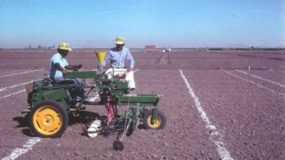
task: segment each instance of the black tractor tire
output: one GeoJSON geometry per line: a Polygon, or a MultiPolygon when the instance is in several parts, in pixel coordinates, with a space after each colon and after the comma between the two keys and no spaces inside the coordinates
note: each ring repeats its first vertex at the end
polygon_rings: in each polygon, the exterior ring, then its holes
{"type": "Polygon", "coordinates": [[[30,113],[29,114],[28,121],[30,129],[32,134],[39,137],[49,137],[54,138],[59,137],[63,134],[65,130],[68,125],[68,121],[69,121],[67,112],[65,110],[61,105],[56,102],[48,101],[43,101],[38,103],[32,108],[30,113]]]}

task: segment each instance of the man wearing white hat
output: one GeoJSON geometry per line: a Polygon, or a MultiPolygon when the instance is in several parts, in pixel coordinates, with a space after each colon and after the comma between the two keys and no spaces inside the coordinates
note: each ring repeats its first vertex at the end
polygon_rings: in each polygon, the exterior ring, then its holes
{"type": "Polygon", "coordinates": [[[110,64],[112,68],[114,68],[115,75],[117,70],[117,72],[121,72],[123,70],[127,71],[125,79],[128,81],[129,81],[129,88],[130,90],[134,90],[136,86],[135,87],[134,74],[133,68],[134,70],[135,61],[130,51],[127,47],[123,46],[125,45],[125,41],[123,37],[117,37],[115,40],[116,47],[109,50],[108,51],[107,55],[102,65],[105,66],[108,64],[110,64]]]}

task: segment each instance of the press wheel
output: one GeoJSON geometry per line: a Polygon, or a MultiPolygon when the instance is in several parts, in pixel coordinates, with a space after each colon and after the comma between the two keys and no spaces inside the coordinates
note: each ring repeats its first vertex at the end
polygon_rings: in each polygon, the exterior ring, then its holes
{"type": "Polygon", "coordinates": [[[152,112],[147,110],[144,113],[143,122],[144,128],[149,129],[163,129],[165,127],[166,123],[166,116],[162,113],[164,112],[158,111],[157,116],[157,117],[152,124],[151,120],[152,116],[152,112]]]}

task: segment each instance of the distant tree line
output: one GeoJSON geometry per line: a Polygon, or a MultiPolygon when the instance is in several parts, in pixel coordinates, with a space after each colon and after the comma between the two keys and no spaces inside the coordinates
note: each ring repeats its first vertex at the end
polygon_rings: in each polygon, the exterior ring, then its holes
{"type": "Polygon", "coordinates": [[[57,47],[55,45],[49,46],[38,45],[35,47],[34,48],[31,44],[26,48],[31,49],[53,49],[57,47]]]}
{"type": "Polygon", "coordinates": [[[226,50],[285,50],[285,48],[279,47],[281,48],[272,48],[268,47],[264,48],[258,47],[251,47],[247,48],[208,48],[208,50],[215,50],[213,51],[217,50],[215,51],[221,50],[219,51],[226,50]]]}

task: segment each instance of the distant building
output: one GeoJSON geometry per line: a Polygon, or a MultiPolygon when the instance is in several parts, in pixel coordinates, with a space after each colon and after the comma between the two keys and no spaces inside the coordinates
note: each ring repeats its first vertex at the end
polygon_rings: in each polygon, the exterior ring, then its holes
{"type": "Polygon", "coordinates": [[[147,52],[152,52],[156,51],[156,46],[154,45],[145,45],[144,51],[147,52]]]}
{"type": "Polygon", "coordinates": [[[163,54],[165,52],[171,52],[171,48],[166,48],[162,50],[163,54]]]}

